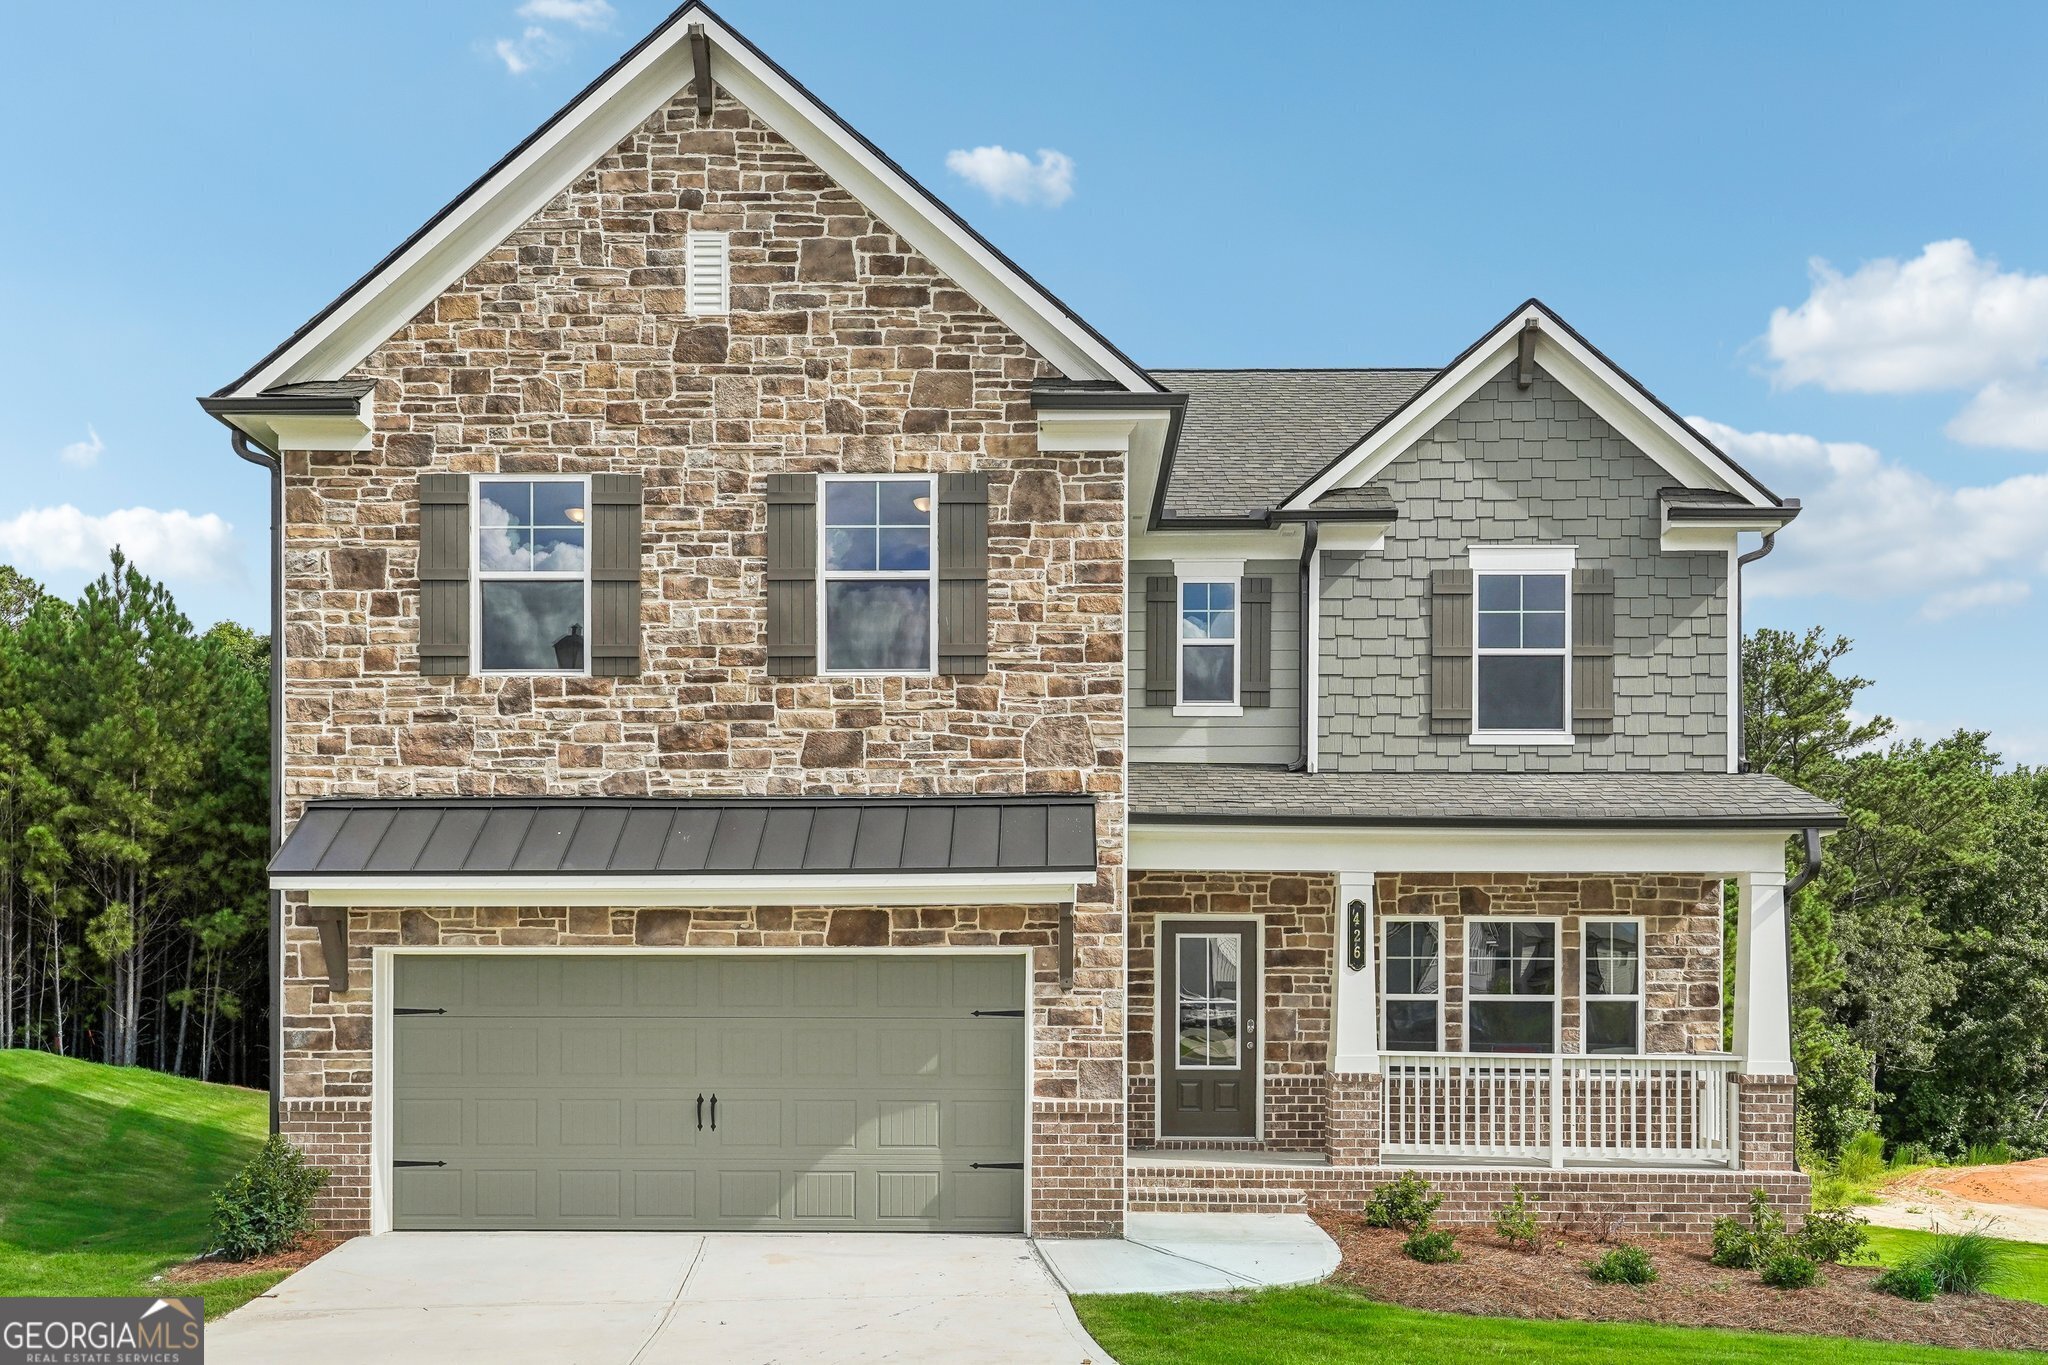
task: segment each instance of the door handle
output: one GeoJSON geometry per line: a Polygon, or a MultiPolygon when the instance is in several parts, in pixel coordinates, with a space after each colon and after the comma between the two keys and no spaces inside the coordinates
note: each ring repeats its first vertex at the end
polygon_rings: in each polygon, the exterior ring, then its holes
{"type": "Polygon", "coordinates": [[[696,1099],[696,1125],[698,1130],[702,1131],[704,1127],[704,1095],[700,1093],[696,1099]]]}
{"type": "Polygon", "coordinates": [[[714,1092],[711,1098],[711,1127],[712,1131],[717,1131],[718,1098],[714,1092]]]}

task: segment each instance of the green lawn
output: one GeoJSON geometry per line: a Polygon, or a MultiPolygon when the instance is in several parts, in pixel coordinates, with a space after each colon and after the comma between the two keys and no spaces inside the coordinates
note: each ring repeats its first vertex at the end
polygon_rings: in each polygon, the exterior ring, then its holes
{"type": "Polygon", "coordinates": [[[1081,1319],[1095,1339],[1123,1365],[1349,1365],[1353,1362],[1411,1362],[1415,1365],[1468,1365],[1482,1361],[1611,1362],[1615,1365],[1699,1365],[1703,1362],[1768,1361],[1775,1365],[1838,1365],[1843,1360],[1963,1365],[1967,1362],[2039,1362],[2040,1356],[2017,1352],[1968,1352],[1860,1341],[1631,1324],[1512,1320],[1441,1314],[1381,1304],[1337,1287],[1315,1286],[1228,1297],[1085,1296],[1073,1300],[1081,1319]]]}
{"type": "Polygon", "coordinates": [[[262,1092],[212,1085],[138,1069],[109,1067],[30,1051],[0,1050],[0,1236],[0,1296],[155,1296],[173,1288],[204,1297],[208,1318],[225,1313],[284,1278],[273,1272],[180,1287],[148,1283],[151,1275],[204,1251],[213,1190],[253,1154],[267,1133],[267,1103],[262,1092]]]}
{"type": "MultiPolygon", "coordinates": [[[[2005,1297],[2048,1304],[2048,1245],[1999,1239],[2009,1249],[2010,1267],[2006,1279],[1990,1291],[2005,1297]]],[[[1931,1232],[1880,1227],[1868,1229],[1871,1247],[1879,1264],[1891,1266],[1929,1245],[1935,1238],[1931,1232]]]]}

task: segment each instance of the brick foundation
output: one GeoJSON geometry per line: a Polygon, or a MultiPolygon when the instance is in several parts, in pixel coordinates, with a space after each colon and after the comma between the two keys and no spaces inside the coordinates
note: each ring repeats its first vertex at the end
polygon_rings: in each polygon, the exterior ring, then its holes
{"type": "Polygon", "coordinates": [[[327,1169],[330,1177],[315,1200],[315,1217],[323,1232],[341,1237],[369,1232],[372,1132],[370,1103],[366,1100],[286,1100],[280,1110],[280,1132],[302,1150],[311,1164],[327,1169]]]}
{"type": "Polygon", "coordinates": [[[1030,1232],[1033,1236],[1077,1238],[1121,1237],[1124,1230],[1126,1137],[1123,1104],[1111,1102],[1040,1102],[1033,1107],[1030,1232]]]}

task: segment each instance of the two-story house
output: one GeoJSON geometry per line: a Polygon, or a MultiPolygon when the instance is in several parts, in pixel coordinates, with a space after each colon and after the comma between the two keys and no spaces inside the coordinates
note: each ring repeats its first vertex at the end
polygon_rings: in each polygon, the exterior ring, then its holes
{"type": "Polygon", "coordinates": [[[1127,1209],[1357,1202],[1396,1165],[1448,1166],[1475,1203],[1514,1182],[1689,1227],[1764,1182],[1791,1196],[1783,841],[1835,813],[1740,766],[1734,745],[1739,531],[1777,529],[1793,514],[1539,305],[1525,306],[1444,371],[1158,372],[1130,361],[705,6],[688,3],[315,318],[203,405],[274,479],[277,1125],[334,1173],[321,1210],[330,1228],[883,1228],[1114,1236],[1127,1209]],[[1721,885],[1742,897],[1735,999],[1722,1000],[1721,885]]]}

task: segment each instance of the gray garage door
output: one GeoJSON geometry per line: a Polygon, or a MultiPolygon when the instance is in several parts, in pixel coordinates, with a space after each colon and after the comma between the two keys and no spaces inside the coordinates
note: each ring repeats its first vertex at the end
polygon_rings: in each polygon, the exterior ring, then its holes
{"type": "Polygon", "coordinates": [[[1004,1231],[1021,1230],[1025,1125],[1023,966],[1015,956],[564,955],[403,955],[397,959],[393,1066],[393,1223],[399,1229],[842,1229],[1004,1231]]]}

